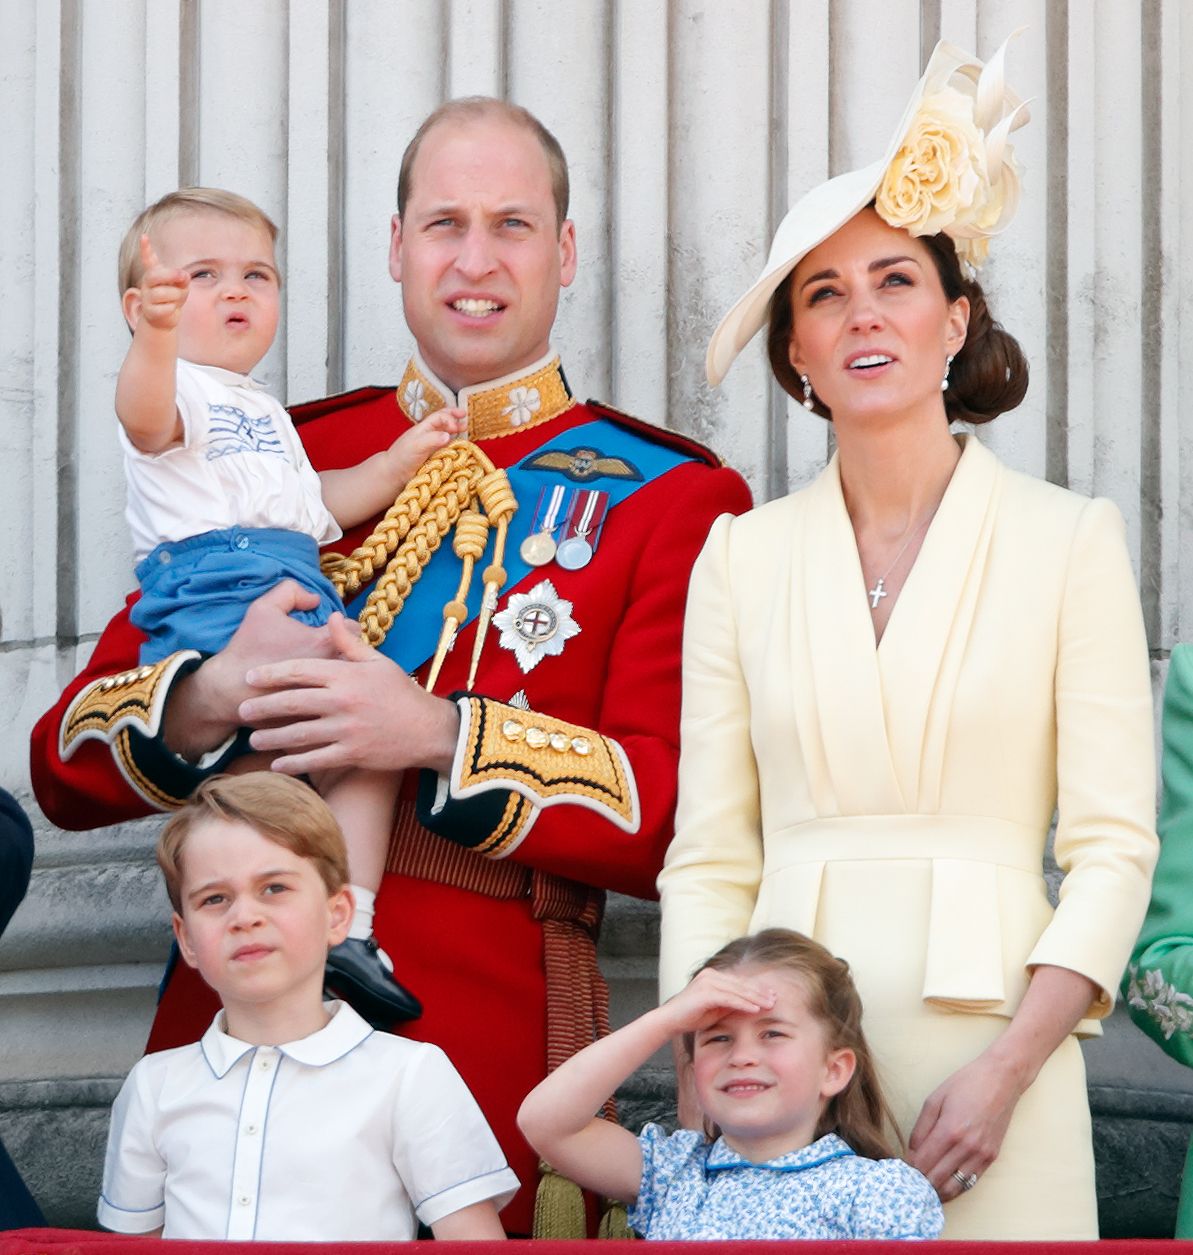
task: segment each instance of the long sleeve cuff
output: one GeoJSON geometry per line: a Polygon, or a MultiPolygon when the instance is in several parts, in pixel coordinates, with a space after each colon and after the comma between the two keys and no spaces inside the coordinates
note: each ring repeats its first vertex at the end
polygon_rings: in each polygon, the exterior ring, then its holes
{"type": "Polygon", "coordinates": [[[490,858],[508,857],[525,838],[543,808],[562,804],[576,805],[597,812],[624,831],[637,832],[641,819],[636,781],[626,755],[617,742],[587,728],[469,693],[455,696],[461,719],[460,733],[449,777],[423,771],[419,786],[418,813],[420,821],[433,832],[490,858]]]}
{"type": "Polygon", "coordinates": [[[248,732],[244,729],[194,763],[179,756],[165,745],[162,729],[166,710],[175,682],[198,668],[206,656],[196,651],[179,651],[153,664],[138,667],[96,680],[79,692],[67,708],[59,731],[59,752],[65,762],[89,739],[106,744],[127,784],[150,806],[161,811],[178,808],[204,779],[225,769],[228,763],[246,750],[248,732]]]}

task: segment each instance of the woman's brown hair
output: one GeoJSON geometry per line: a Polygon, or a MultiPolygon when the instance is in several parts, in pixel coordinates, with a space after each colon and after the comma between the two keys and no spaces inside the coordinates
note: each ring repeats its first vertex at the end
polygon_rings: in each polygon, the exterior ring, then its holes
{"type": "MultiPolygon", "coordinates": [[[[892,1158],[902,1149],[902,1141],[880,1086],[873,1057],[862,1029],[862,1006],[847,963],[810,938],[793,930],[771,928],[737,939],[721,949],[700,967],[728,972],[745,966],[781,970],[795,976],[806,989],[808,1012],[825,1027],[829,1050],[848,1049],[856,1056],[855,1072],[843,1090],[828,1101],[815,1132],[816,1138],[835,1132],[860,1156],[875,1159],[892,1158]]],[[[694,1048],[694,1034],[685,1034],[684,1047],[690,1058],[694,1048]]],[[[712,1138],[719,1134],[715,1128],[706,1130],[712,1138]]]]}
{"type": "MultiPolygon", "coordinates": [[[[1019,343],[992,317],[980,282],[963,274],[952,239],[944,233],[918,237],[932,256],[946,299],[951,304],[964,295],[971,304],[966,341],[954,358],[949,371],[949,385],[943,397],[948,421],[982,424],[1018,406],[1026,393],[1029,375],[1027,362],[1019,343]]],[[[772,296],[768,323],[767,352],[774,375],[785,392],[802,403],[804,396],[802,382],[788,359],[793,323],[793,271],[772,296]]],[[[813,412],[831,419],[831,413],[816,394],[812,394],[813,412]]]]}

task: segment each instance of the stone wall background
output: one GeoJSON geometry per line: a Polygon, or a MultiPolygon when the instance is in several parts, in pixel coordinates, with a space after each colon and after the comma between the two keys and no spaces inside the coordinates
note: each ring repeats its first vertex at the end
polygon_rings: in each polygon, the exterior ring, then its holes
{"type": "MultiPolygon", "coordinates": [[[[110,397],[126,340],[115,293],[115,252],[124,227],[144,204],[182,182],[228,185],[260,202],[282,227],[284,329],[262,372],[271,389],[292,401],[396,379],[410,344],[385,258],[398,155],[419,120],[445,97],[476,92],[508,96],[538,113],[559,136],[571,161],[581,274],[563,300],[556,341],[575,389],[711,442],[767,499],[806,482],[825,460],[827,431],[780,395],[754,345],[715,394],[703,382],[703,351],[714,322],[757,273],[777,219],[806,187],[878,155],[937,36],[987,56],[1013,28],[1029,27],[1010,52],[1008,80],[1032,103],[1033,121],[1015,140],[1026,173],[1022,209],[983,274],[996,312],[1024,343],[1034,375],[1027,402],[982,435],[1008,463],[1081,491],[1111,496],[1124,512],[1145,608],[1158,692],[1172,642],[1190,634],[1193,423],[1180,409],[1193,381],[1193,87],[1193,10],[1178,0],[346,0],[0,0],[0,108],[7,193],[0,201],[0,455],[5,472],[0,511],[7,539],[0,558],[0,780],[33,809],[40,843],[32,890],[0,947],[0,1128],[55,1221],[87,1223],[108,1101],[142,1044],[168,939],[164,896],[147,861],[154,823],[73,835],[50,828],[30,801],[26,757],[28,728],[78,666],[132,582],[110,397]]],[[[651,910],[617,903],[605,947],[618,1011],[624,1017],[649,996],[654,947],[651,910]]],[[[1141,1067],[1160,1093],[1185,1079],[1153,1052],[1141,1067]]],[[[1156,1099],[1156,1110],[1184,1120],[1191,1112],[1156,1099]]]]}

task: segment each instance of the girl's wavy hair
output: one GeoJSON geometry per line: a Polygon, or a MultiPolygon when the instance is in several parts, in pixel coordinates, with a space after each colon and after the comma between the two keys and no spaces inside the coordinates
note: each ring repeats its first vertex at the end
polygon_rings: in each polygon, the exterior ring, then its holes
{"type": "MultiPolygon", "coordinates": [[[[945,233],[917,237],[931,255],[947,301],[951,304],[964,295],[971,305],[966,340],[952,362],[944,402],[948,421],[981,425],[1020,405],[1030,380],[1027,360],[1017,340],[994,319],[978,278],[964,274],[953,240],[945,233]]],[[[804,397],[802,384],[788,357],[793,325],[794,270],[777,288],[771,300],[767,338],[767,355],[776,379],[785,392],[802,403],[804,397]]],[[[817,395],[812,394],[813,412],[831,420],[832,414],[817,395]]]]}
{"type": "MultiPolygon", "coordinates": [[[[816,1139],[835,1132],[860,1156],[875,1159],[892,1158],[906,1149],[880,1086],[875,1061],[862,1029],[862,1006],[848,964],[815,941],[793,930],[771,928],[737,939],[721,949],[700,967],[728,972],[743,967],[774,969],[793,975],[805,989],[809,1013],[824,1026],[829,1050],[850,1049],[856,1057],[855,1072],[843,1090],[828,1101],[815,1130],[816,1139]]],[[[690,1059],[694,1052],[694,1034],[684,1034],[683,1046],[690,1059]]],[[[706,1118],[705,1133],[712,1140],[719,1136],[720,1130],[706,1118]]]]}

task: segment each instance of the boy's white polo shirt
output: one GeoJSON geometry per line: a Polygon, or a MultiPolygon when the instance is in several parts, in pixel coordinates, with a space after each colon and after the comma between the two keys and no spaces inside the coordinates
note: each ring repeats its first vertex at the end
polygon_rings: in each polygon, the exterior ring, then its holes
{"type": "Polygon", "coordinates": [[[490,1198],[503,1207],[519,1184],[470,1092],[440,1048],[373,1031],[347,1004],[329,1002],[330,1023],[308,1037],[276,1047],[253,1046],[224,1033],[222,1011],[198,1043],[148,1056],[137,1062],[114,1103],[98,1216],[101,1225],[125,1233],[146,1233],[164,1225],[164,1237],[279,1240],[395,1240],[415,1237],[418,1219],[429,1225],[462,1208],[490,1198]]]}

